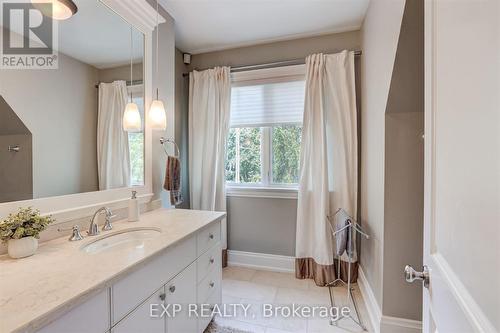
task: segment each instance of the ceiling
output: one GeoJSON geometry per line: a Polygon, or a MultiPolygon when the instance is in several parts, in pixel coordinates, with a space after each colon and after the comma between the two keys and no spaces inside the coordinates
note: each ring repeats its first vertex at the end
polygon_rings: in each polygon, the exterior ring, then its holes
{"type": "Polygon", "coordinates": [[[357,30],[361,25],[367,10],[369,0],[159,0],[161,4],[176,21],[176,47],[185,52],[195,54],[231,48],[338,32],[357,30]]]}
{"type": "MultiPolygon", "coordinates": [[[[114,67],[130,63],[130,25],[121,17],[97,0],[73,0],[78,7],[78,11],[74,16],[67,20],[59,22],[58,32],[59,36],[59,44],[58,48],[60,52],[100,69],[114,67]]],[[[133,28],[133,61],[138,62],[142,61],[143,55],[143,34],[137,30],[133,28]]]]}

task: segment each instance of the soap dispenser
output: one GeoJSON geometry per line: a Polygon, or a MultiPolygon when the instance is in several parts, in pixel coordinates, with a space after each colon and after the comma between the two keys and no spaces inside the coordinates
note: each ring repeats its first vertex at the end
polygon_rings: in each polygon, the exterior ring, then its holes
{"type": "Polygon", "coordinates": [[[128,221],[130,222],[134,222],[139,221],[139,203],[137,197],[137,191],[132,191],[132,196],[130,200],[129,199],[128,212],[128,221]]]}

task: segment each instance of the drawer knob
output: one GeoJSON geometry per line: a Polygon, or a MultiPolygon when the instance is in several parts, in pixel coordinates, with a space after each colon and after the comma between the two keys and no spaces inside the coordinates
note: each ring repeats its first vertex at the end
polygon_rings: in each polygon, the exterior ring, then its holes
{"type": "Polygon", "coordinates": [[[210,232],[209,237],[210,239],[214,239],[214,235],[211,233],[210,232]]]}
{"type": "Polygon", "coordinates": [[[212,264],[213,264],[215,260],[213,259],[215,258],[210,258],[209,262],[212,264]]]}
{"type": "Polygon", "coordinates": [[[159,297],[163,302],[165,300],[166,296],[166,294],[165,293],[161,293],[159,296],[159,297]]]}
{"type": "Polygon", "coordinates": [[[176,289],[177,288],[173,285],[169,287],[169,291],[172,293],[174,293],[176,289]]]}
{"type": "Polygon", "coordinates": [[[212,289],[215,285],[215,283],[214,282],[210,282],[209,285],[212,289]]]}

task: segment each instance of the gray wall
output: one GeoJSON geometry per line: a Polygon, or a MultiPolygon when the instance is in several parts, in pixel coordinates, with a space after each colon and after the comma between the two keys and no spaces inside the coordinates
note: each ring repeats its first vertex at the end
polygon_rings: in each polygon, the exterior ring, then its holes
{"type": "Polygon", "coordinates": [[[229,197],[228,200],[228,249],[233,250],[289,256],[295,255],[297,199],[258,198],[238,197],[229,197]]]}
{"type": "Polygon", "coordinates": [[[0,203],[23,200],[28,200],[33,198],[32,162],[32,138],[31,134],[25,134],[17,135],[0,135],[0,203]],[[11,152],[6,148],[11,145],[17,145],[21,147],[20,152],[11,152]]]}
{"type": "Polygon", "coordinates": [[[0,93],[31,132],[33,136],[33,193],[35,198],[93,191],[98,189],[96,151],[97,92],[94,86],[98,79],[98,69],[59,53],[59,70],[1,70],[1,84],[0,93]]]}
{"type": "MultiPolygon", "coordinates": [[[[156,43],[153,43],[153,86],[159,88],[159,97],[163,102],[168,115],[174,113],[175,102],[175,40],[174,19],[160,6],[160,14],[166,19],[166,23],[160,24],[159,47],[159,68],[155,69],[156,59],[156,43]]],[[[161,198],[163,206],[168,207],[170,206],[168,199],[167,192],[163,188],[166,165],[166,156],[161,145],[159,143],[160,137],[174,137],[175,134],[172,128],[171,119],[167,116],[167,131],[153,131],[152,136],[152,175],[154,199],[161,198]]],[[[146,1],[156,9],[156,1],[152,0],[146,1]]],[[[154,41],[156,41],[156,29],[152,36],[154,41]]]]}
{"type": "MultiPolygon", "coordinates": [[[[228,220],[228,246],[230,250],[234,250],[291,256],[295,256],[296,211],[297,207],[297,199],[256,198],[250,197],[229,197],[227,202],[228,220]]],[[[176,74],[177,80],[181,79],[183,71],[195,69],[204,69],[222,65],[232,66],[257,64],[302,58],[314,53],[333,53],[345,49],[361,49],[360,31],[349,32],[259,45],[194,55],[191,64],[185,68],[178,64],[176,74]]],[[[185,89],[182,98],[187,99],[188,93],[185,89]]],[[[177,91],[175,96],[180,98],[181,92],[177,91]]],[[[183,111],[188,112],[186,107],[183,111]]]]}
{"type": "Polygon", "coordinates": [[[371,235],[369,240],[362,239],[362,250],[360,258],[360,265],[366,277],[380,308],[382,308],[383,262],[384,227],[384,153],[385,111],[404,7],[404,0],[378,0],[370,3],[362,28],[362,46],[363,54],[361,58],[361,93],[362,97],[361,120],[361,222],[366,231],[371,235]]]}
{"type": "MultiPolygon", "coordinates": [[[[130,81],[130,65],[117,66],[119,67],[103,69],[99,70],[98,76],[99,82],[104,82],[109,83],[117,80],[121,80],[130,81]]],[[[133,71],[133,79],[134,81],[143,79],[143,63],[137,63],[132,65],[133,71]]]]}
{"type": "Polygon", "coordinates": [[[396,113],[387,113],[385,119],[386,132],[385,155],[385,208],[383,275],[383,304],[382,311],[384,315],[417,320],[421,320],[422,306],[422,286],[418,283],[409,284],[404,280],[402,272],[405,265],[410,264],[416,268],[422,267],[423,239],[423,156],[424,150],[422,136],[424,121],[423,112],[400,112],[396,113]]]}
{"type": "Polygon", "coordinates": [[[349,32],[285,41],[219,51],[194,55],[189,70],[196,69],[204,69],[216,66],[233,66],[259,64],[263,63],[304,58],[308,55],[315,53],[332,53],[347,49],[357,49],[361,48],[360,31],[349,32]]]}
{"type": "Polygon", "coordinates": [[[424,128],[424,6],[422,1],[411,0],[406,2],[403,16],[387,105],[385,119],[385,199],[384,208],[385,218],[384,235],[383,284],[383,302],[382,313],[386,315],[417,320],[421,320],[422,306],[421,297],[423,288],[419,283],[408,284],[401,277],[402,268],[407,264],[422,268],[423,244],[424,155],[424,148],[422,136],[424,128]],[[418,301],[401,301],[402,299],[418,301]]]}
{"type": "Polygon", "coordinates": [[[0,95],[0,193],[0,203],[13,201],[33,199],[32,160],[32,135],[16,114],[0,95]],[[8,150],[8,146],[20,146],[19,152],[12,152],[8,150]]]}
{"type": "Polygon", "coordinates": [[[375,296],[383,315],[420,320],[422,310],[420,284],[407,284],[402,277],[403,268],[408,263],[420,268],[422,264],[423,221],[423,104],[424,100],[423,35],[423,3],[419,1],[391,0],[371,2],[363,27],[362,88],[362,190],[361,194],[362,222],[372,237],[362,241],[361,267],[375,296]]]}

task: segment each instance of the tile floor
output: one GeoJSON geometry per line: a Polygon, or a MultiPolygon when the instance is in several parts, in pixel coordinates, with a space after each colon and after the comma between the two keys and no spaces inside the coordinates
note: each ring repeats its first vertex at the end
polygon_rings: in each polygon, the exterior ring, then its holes
{"type": "MultiPolygon", "coordinates": [[[[293,318],[275,317],[267,318],[262,315],[262,304],[266,303],[291,306],[293,303],[302,305],[317,306],[330,305],[328,288],[316,286],[312,280],[303,280],[295,279],[294,274],[263,271],[237,267],[228,267],[223,270],[222,298],[223,304],[247,304],[251,305],[249,312],[246,317],[241,309],[231,318],[216,317],[216,322],[220,325],[256,333],[288,333],[292,332],[311,333],[348,332],[364,332],[348,318],[340,321],[337,327],[329,325],[329,320],[318,316],[311,318],[293,318]]],[[[361,320],[370,332],[371,331],[368,316],[359,292],[355,286],[355,298],[360,309],[361,320]]],[[[345,288],[335,291],[334,296],[341,304],[345,304],[347,299],[345,288]]]]}

